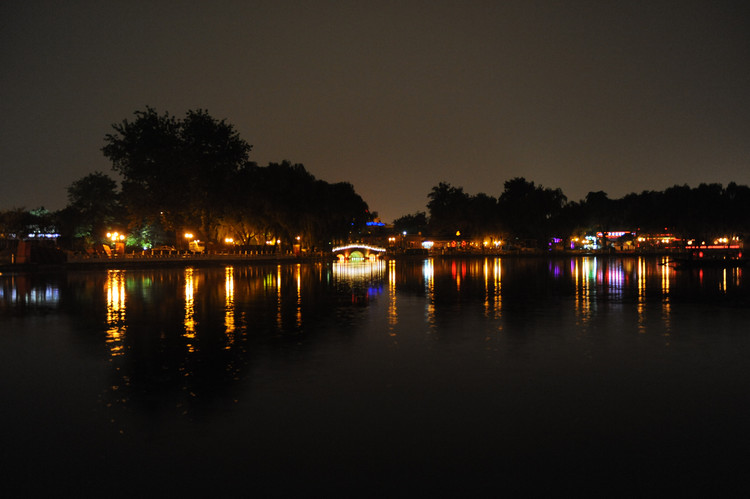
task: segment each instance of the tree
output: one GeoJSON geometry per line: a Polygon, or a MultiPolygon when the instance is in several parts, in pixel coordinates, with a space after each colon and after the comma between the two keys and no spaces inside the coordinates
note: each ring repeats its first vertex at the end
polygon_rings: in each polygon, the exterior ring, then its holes
{"type": "Polygon", "coordinates": [[[198,222],[204,237],[215,239],[215,231],[219,218],[223,213],[225,206],[225,192],[241,168],[247,163],[249,153],[252,147],[242,139],[234,128],[224,120],[219,121],[211,117],[206,111],[200,109],[196,111],[188,111],[180,127],[180,134],[182,150],[184,180],[188,185],[184,187],[189,198],[186,206],[192,208],[188,218],[193,223],[198,222]]]}
{"type": "Polygon", "coordinates": [[[9,239],[23,239],[28,233],[28,228],[32,221],[32,217],[29,212],[22,208],[15,208],[0,212],[0,236],[9,239]]]}
{"type": "Polygon", "coordinates": [[[184,120],[179,120],[167,113],[161,115],[150,106],[144,111],[136,111],[134,121],[125,120],[113,125],[114,133],[107,134],[102,152],[112,163],[113,169],[122,175],[122,200],[134,225],[161,222],[165,229],[174,231],[190,225],[205,238],[215,238],[220,216],[224,208],[224,192],[232,182],[235,175],[248,162],[248,155],[252,147],[239,137],[238,132],[224,120],[219,121],[213,118],[204,110],[188,111],[184,120]]]}
{"type": "Polygon", "coordinates": [[[145,111],[136,111],[134,121],[124,120],[120,123],[111,125],[115,133],[105,135],[106,146],[101,150],[112,163],[112,169],[123,176],[122,187],[122,199],[132,220],[140,222],[154,222],[164,217],[171,226],[179,224],[179,214],[186,204],[186,183],[181,173],[181,147],[179,133],[179,124],[176,119],[168,114],[159,115],[153,108],[147,107],[145,111]]]}
{"type": "Polygon", "coordinates": [[[483,237],[489,235],[497,235],[502,229],[497,216],[497,201],[494,197],[481,193],[469,197],[468,214],[470,223],[468,224],[467,229],[470,233],[476,237],[483,237]]]}
{"type": "Polygon", "coordinates": [[[116,181],[101,172],[94,172],[72,183],[68,188],[68,196],[70,217],[74,225],[73,237],[84,239],[87,244],[93,244],[104,239],[104,235],[112,226],[120,212],[119,197],[116,181]]]}
{"type": "Polygon", "coordinates": [[[468,211],[469,203],[469,196],[464,192],[462,187],[454,187],[445,182],[440,182],[428,195],[429,201],[427,205],[430,216],[430,229],[435,235],[448,236],[453,235],[458,231],[465,234],[470,224],[468,211]]]}
{"type": "Polygon", "coordinates": [[[607,193],[603,191],[598,191],[594,192],[590,192],[586,195],[584,204],[583,205],[589,218],[589,223],[591,226],[600,227],[606,229],[609,223],[611,208],[611,201],[608,197],[607,193]]]}
{"type": "Polygon", "coordinates": [[[522,177],[517,177],[505,182],[505,190],[501,195],[498,203],[503,225],[507,226],[513,234],[519,237],[537,240],[538,245],[554,234],[558,218],[562,215],[567,201],[566,197],[560,189],[551,189],[538,186],[522,177]]]}
{"type": "Polygon", "coordinates": [[[238,172],[227,194],[228,200],[222,220],[222,230],[237,237],[243,244],[262,243],[267,240],[293,241],[299,236],[307,246],[321,247],[334,240],[339,241],[348,239],[350,235],[359,231],[370,217],[367,205],[349,183],[330,184],[316,178],[305,169],[304,165],[284,161],[263,167],[252,164],[248,164],[238,172]]]}
{"type": "Polygon", "coordinates": [[[417,234],[426,230],[428,223],[426,213],[421,211],[419,211],[413,214],[405,215],[393,221],[394,229],[399,234],[404,232],[412,234],[417,234]]]}

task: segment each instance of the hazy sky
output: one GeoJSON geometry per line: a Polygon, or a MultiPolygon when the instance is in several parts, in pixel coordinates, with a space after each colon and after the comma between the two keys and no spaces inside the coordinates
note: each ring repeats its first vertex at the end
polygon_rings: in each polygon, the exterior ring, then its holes
{"type": "Polygon", "coordinates": [[[329,182],[348,181],[385,222],[425,208],[428,192],[441,181],[498,197],[506,180],[520,175],[546,187],[561,188],[570,200],[580,200],[590,191],[603,190],[614,198],[633,192],[709,182],[750,184],[750,17],[745,1],[452,1],[221,1],[19,1],[0,2],[0,210],[14,207],[59,209],[65,206],[69,183],[97,170],[115,176],[100,150],[112,125],[148,105],[181,118],[188,109],[205,109],[217,119],[227,119],[253,147],[250,158],[261,165],[286,159],[303,164],[314,176],[329,182]]]}

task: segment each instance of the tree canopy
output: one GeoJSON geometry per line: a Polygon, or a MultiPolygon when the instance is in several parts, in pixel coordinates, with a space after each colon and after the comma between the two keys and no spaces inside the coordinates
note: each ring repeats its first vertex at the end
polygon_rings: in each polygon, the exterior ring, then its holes
{"type": "Polygon", "coordinates": [[[348,183],[331,184],[317,179],[301,165],[287,161],[260,166],[248,160],[252,148],[228,122],[214,119],[204,110],[188,111],[182,120],[149,107],[142,111],[135,111],[135,119],[113,124],[114,132],[106,135],[103,153],[112,163],[113,170],[122,176],[121,202],[128,216],[131,230],[141,229],[146,226],[158,226],[173,233],[189,227],[203,240],[216,241],[229,236],[244,244],[262,244],[267,240],[305,238],[308,244],[325,244],[333,239],[344,239],[368,220],[369,214],[367,205],[348,183]]]}
{"type": "Polygon", "coordinates": [[[733,182],[724,188],[721,184],[701,184],[694,189],[686,185],[669,187],[663,191],[647,191],[629,194],[620,199],[610,199],[604,191],[589,192],[581,202],[569,202],[561,190],[546,188],[520,177],[505,181],[503,191],[497,198],[481,193],[473,195],[464,192],[463,188],[441,182],[428,194],[429,228],[435,236],[451,236],[458,230],[463,235],[478,237],[492,232],[509,237],[532,240],[542,245],[549,237],[564,237],[574,232],[587,233],[617,230],[638,230],[650,232],[662,232],[666,229],[678,236],[711,239],[722,235],[750,233],[750,187],[738,185],[733,182]]]}
{"type": "Polygon", "coordinates": [[[148,106],[144,111],[135,111],[135,120],[113,124],[114,133],[107,134],[102,152],[112,163],[113,169],[122,175],[122,201],[130,216],[132,224],[161,222],[167,229],[174,230],[188,225],[202,231],[209,238],[217,223],[216,210],[237,172],[245,166],[252,146],[243,140],[231,124],[214,119],[204,110],[188,111],[184,119],[179,120],[168,113],[161,114],[148,106]]]}

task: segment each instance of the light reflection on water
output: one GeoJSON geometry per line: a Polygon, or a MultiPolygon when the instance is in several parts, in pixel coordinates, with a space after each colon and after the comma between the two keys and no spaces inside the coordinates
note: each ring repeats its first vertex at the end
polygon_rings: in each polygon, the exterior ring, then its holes
{"type": "MultiPolygon", "coordinates": [[[[376,297],[382,293],[385,279],[387,274],[386,267],[386,262],[381,260],[374,261],[365,261],[348,263],[344,262],[336,262],[331,265],[331,270],[332,280],[339,290],[346,290],[351,292],[352,304],[367,304],[371,299],[376,297]]],[[[388,270],[395,280],[395,267],[388,267],[388,270]]]]}
{"type": "Polygon", "coordinates": [[[396,290],[397,275],[396,274],[396,260],[392,260],[388,262],[388,296],[389,300],[388,313],[388,332],[389,336],[394,337],[396,336],[395,327],[398,323],[398,312],[396,290]]]}
{"type": "Polygon", "coordinates": [[[188,352],[194,352],[196,348],[195,344],[196,336],[195,303],[195,299],[196,283],[194,277],[194,269],[190,267],[185,269],[185,282],[184,286],[185,302],[184,312],[185,316],[184,321],[184,332],[183,336],[187,339],[187,344],[188,352]]]}
{"type": "MultiPolygon", "coordinates": [[[[665,257],[653,258],[641,257],[631,258],[584,257],[538,261],[501,258],[436,260],[432,258],[422,260],[416,266],[393,260],[355,263],[277,265],[241,270],[241,288],[237,287],[237,268],[229,266],[222,269],[223,321],[222,329],[226,338],[225,348],[230,348],[246,330],[248,313],[241,305],[248,293],[260,288],[273,292],[276,331],[299,330],[305,327],[305,314],[311,279],[350,299],[351,304],[366,305],[383,295],[387,300],[387,322],[390,335],[395,335],[398,328],[403,290],[410,289],[417,269],[424,303],[424,321],[428,330],[436,327],[446,300],[460,302],[479,300],[482,304],[484,317],[495,322],[495,328],[502,331],[505,301],[533,284],[553,289],[560,297],[570,293],[576,323],[584,332],[605,303],[610,308],[618,304],[635,303],[637,331],[644,334],[655,325],[649,316],[649,304],[660,303],[660,329],[666,338],[673,332],[674,295],[697,294],[699,298],[735,294],[744,288],[742,268],[675,271],[665,257]],[[287,321],[291,293],[293,293],[293,322],[287,321]],[[517,277],[521,272],[532,272],[523,284],[517,277]],[[243,294],[238,304],[238,292],[243,294]]],[[[159,272],[108,270],[104,283],[106,307],[104,322],[108,325],[104,336],[113,356],[123,355],[129,326],[129,294],[141,293],[137,301],[150,300],[153,286],[159,287],[164,276],[182,272],[183,304],[182,336],[188,353],[198,349],[202,313],[198,309],[207,306],[199,296],[202,284],[214,286],[213,271],[188,267],[180,271],[159,272]]],[[[44,281],[23,275],[0,275],[0,307],[5,310],[59,307],[61,299],[60,283],[55,280],[44,281]]],[[[215,328],[215,324],[206,324],[207,329],[215,328]]],[[[205,293],[215,294],[212,287],[205,293]]]]}
{"type": "Polygon", "coordinates": [[[8,274],[4,275],[0,272],[0,307],[6,308],[15,307],[57,307],[60,298],[58,285],[54,283],[46,283],[42,285],[35,284],[30,276],[22,274],[18,275],[14,274],[8,274]]]}
{"type": "Polygon", "coordinates": [[[126,298],[125,271],[121,270],[109,270],[107,273],[107,312],[106,323],[109,326],[106,333],[106,341],[110,348],[112,357],[123,354],[124,344],[124,337],[127,331],[126,318],[126,298]]]}
{"type": "MultiPolygon", "coordinates": [[[[250,475],[257,485],[269,475],[282,493],[295,481],[284,471],[313,469],[308,485],[332,466],[360,478],[368,468],[384,475],[437,469],[436,485],[456,473],[464,477],[475,469],[489,476],[509,470],[502,483],[509,484],[533,462],[536,475],[575,463],[603,474],[601,461],[642,477],[641,462],[669,467],[673,476],[686,463],[681,437],[689,433],[698,453],[716,462],[742,438],[746,404],[748,340],[743,332],[748,319],[748,294],[741,270],[675,271],[657,257],[611,258],[597,256],[566,259],[527,258],[427,259],[414,261],[240,266],[70,273],[53,276],[0,276],[0,380],[16,375],[7,366],[23,364],[28,382],[7,384],[5,391],[19,411],[35,415],[22,431],[49,439],[49,460],[65,455],[70,445],[52,434],[61,414],[111,446],[105,451],[84,447],[82,455],[123,456],[120,461],[103,463],[116,470],[144,458],[151,469],[160,469],[164,455],[186,482],[195,475],[194,459],[202,473],[229,481],[250,475]],[[51,408],[49,417],[30,403],[25,383],[36,393],[62,392],[44,401],[51,408]],[[49,359],[74,358],[71,369],[51,371],[49,359]],[[84,368],[88,389],[77,378],[84,368]]],[[[27,455],[21,439],[12,443],[11,452],[27,455]]],[[[98,467],[95,458],[74,466],[98,467]]]]}
{"type": "Polygon", "coordinates": [[[227,344],[225,348],[228,349],[234,344],[235,324],[234,286],[234,269],[231,265],[225,268],[225,317],[224,322],[227,339],[227,344]]]}

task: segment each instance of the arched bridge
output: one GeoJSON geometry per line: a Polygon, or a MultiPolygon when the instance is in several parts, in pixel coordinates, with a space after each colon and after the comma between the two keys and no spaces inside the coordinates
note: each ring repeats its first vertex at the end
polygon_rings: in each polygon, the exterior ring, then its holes
{"type": "Polygon", "coordinates": [[[346,246],[334,247],[331,252],[341,261],[354,261],[373,260],[385,255],[386,250],[385,248],[361,244],[351,244],[346,246]]]}

